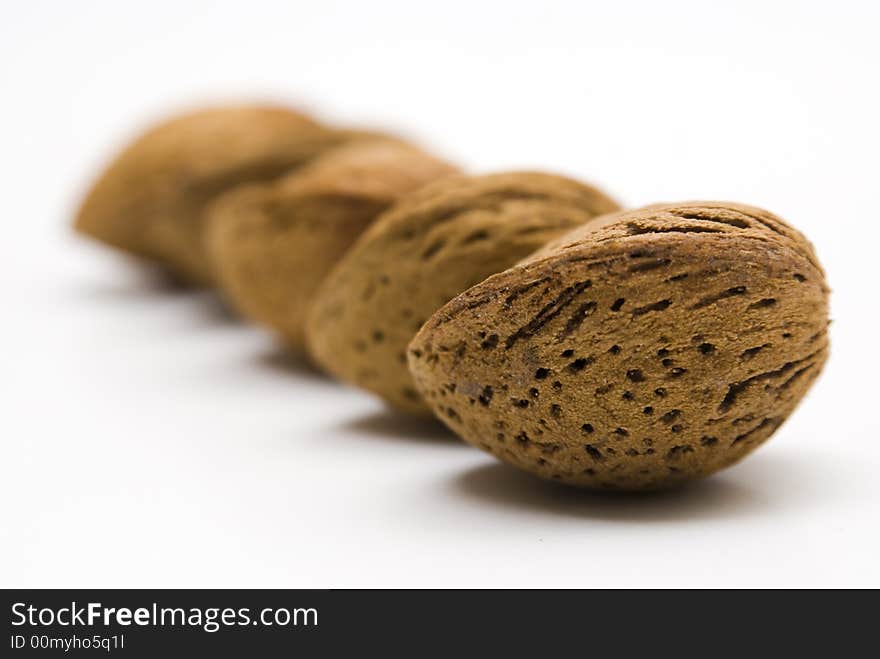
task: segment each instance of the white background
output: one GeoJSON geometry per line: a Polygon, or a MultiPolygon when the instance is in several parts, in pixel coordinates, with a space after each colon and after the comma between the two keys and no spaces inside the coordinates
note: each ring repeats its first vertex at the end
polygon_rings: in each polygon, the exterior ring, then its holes
{"type": "Polygon", "coordinates": [[[880,10],[875,2],[500,2],[153,2],[31,2],[6,5],[0,25],[0,188],[2,195],[0,438],[0,582],[8,585],[499,586],[880,586],[880,424],[878,420],[878,229],[880,10]],[[384,126],[407,134],[475,172],[524,167],[553,169],[603,185],[627,205],[698,198],[735,200],[763,206],[792,221],[814,241],[833,287],[832,359],[806,401],[773,440],[742,464],[683,492],[642,498],[597,496],[533,481],[450,437],[439,426],[398,418],[366,394],[342,387],[286,360],[269,336],[228,316],[214,295],[169,289],[152,273],[70,234],[70,216],[85,187],[114,151],[148,122],[173,110],[225,99],[277,99],[300,104],[333,121],[384,126]]]}

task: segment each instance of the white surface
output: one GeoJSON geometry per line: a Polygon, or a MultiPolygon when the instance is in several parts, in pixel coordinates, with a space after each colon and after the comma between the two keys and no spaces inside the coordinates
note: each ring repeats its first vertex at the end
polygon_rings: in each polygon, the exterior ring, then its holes
{"type": "Polygon", "coordinates": [[[880,586],[880,444],[877,391],[878,122],[879,5],[868,2],[641,3],[381,2],[187,3],[19,2],[0,20],[0,156],[3,208],[0,454],[0,583],[19,585],[486,586],[880,586]],[[68,234],[70,212],[88,181],[121,142],[154,116],[204,100],[257,96],[300,101],[338,121],[376,123],[402,130],[477,171],[529,166],[566,172],[603,185],[629,205],[697,198],[731,199],[767,207],[794,222],[815,242],[833,287],[832,360],[806,402],[770,443],[742,464],[685,492],[654,498],[609,498],[563,490],[523,477],[432,427],[396,418],[371,398],[286,363],[262,331],[227,318],[212,295],[170,291],[125,260],[68,234]]]}

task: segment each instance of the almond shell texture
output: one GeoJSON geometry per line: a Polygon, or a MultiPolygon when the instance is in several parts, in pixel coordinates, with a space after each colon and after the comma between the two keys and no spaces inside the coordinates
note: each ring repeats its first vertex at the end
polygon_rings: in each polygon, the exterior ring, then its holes
{"type": "Polygon", "coordinates": [[[394,139],[358,140],[330,150],[308,165],[273,182],[240,187],[219,198],[208,210],[207,242],[213,270],[221,287],[237,309],[247,316],[274,329],[294,352],[304,352],[303,331],[306,311],[317,288],[331,268],[372,221],[404,195],[436,179],[456,173],[455,167],[410,145],[394,139]]]}
{"type": "Polygon", "coordinates": [[[552,239],[602,214],[618,209],[617,204],[597,189],[560,176],[529,171],[476,176],[453,176],[424,187],[387,211],[362,235],[323,282],[311,305],[307,327],[307,343],[314,362],[336,377],[376,393],[397,408],[414,413],[431,413],[417,393],[406,363],[406,346],[429,316],[456,295],[493,274],[506,269],[552,239]]]}
{"type": "Polygon", "coordinates": [[[213,280],[204,245],[204,209],[216,196],[240,184],[273,179],[307,162],[328,148],[364,135],[358,132],[329,130],[304,114],[281,107],[252,105],[208,108],[175,117],[150,129],[125,148],[112,162],[93,185],[81,206],[75,220],[77,230],[108,245],[163,264],[184,281],[203,284],[213,280]]]}
{"type": "Polygon", "coordinates": [[[703,477],[738,461],[770,437],[788,417],[819,374],[828,355],[828,287],[813,248],[800,233],[770,212],[735,203],[690,202],[660,205],[614,214],[566,234],[515,266],[465,291],[434,314],[410,344],[407,357],[419,391],[435,413],[466,441],[527,472],[576,487],[621,490],[655,490],[703,477]]]}

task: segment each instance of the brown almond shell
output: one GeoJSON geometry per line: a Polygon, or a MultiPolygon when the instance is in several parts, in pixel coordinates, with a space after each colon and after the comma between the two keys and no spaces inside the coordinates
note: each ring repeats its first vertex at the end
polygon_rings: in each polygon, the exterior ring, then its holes
{"type": "Polygon", "coordinates": [[[307,308],[320,282],[366,227],[401,197],[431,181],[455,173],[456,167],[396,139],[359,141],[330,150],[310,164],[272,183],[242,187],[218,199],[209,210],[208,247],[218,282],[235,307],[245,315],[275,330],[295,352],[304,350],[303,328],[307,308]]]}
{"type": "Polygon", "coordinates": [[[183,281],[205,284],[213,279],[204,245],[204,208],[219,195],[241,184],[273,179],[309,161],[322,152],[360,134],[328,129],[304,114],[283,107],[252,105],[208,108],[175,117],[150,129],[125,148],[110,164],[89,191],[76,216],[75,229],[106,244],[165,265],[183,281]]]}
{"type": "Polygon", "coordinates": [[[789,416],[819,374],[828,356],[828,287],[812,246],[799,232],[771,213],[737,203],[690,202],[655,206],[616,214],[566,235],[519,264],[469,289],[434,314],[409,346],[408,359],[418,389],[435,413],[466,441],[529,473],[578,487],[619,490],[654,490],[708,475],[740,460],[770,437],[789,416]]]}
{"type": "Polygon", "coordinates": [[[558,175],[533,172],[513,172],[478,176],[454,176],[423,187],[384,213],[358,240],[326,278],[313,300],[307,327],[308,350],[316,363],[334,376],[378,394],[395,407],[411,413],[431,414],[415,389],[406,362],[406,346],[430,314],[458,294],[492,274],[504,270],[555,237],[618,207],[614,200],[592,187],[558,175]]]}

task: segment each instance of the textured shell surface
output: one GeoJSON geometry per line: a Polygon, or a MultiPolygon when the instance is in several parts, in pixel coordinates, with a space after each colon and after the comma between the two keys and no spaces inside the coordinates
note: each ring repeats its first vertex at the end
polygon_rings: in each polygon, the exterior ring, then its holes
{"type": "Polygon", "coordinates": [[[204,209],[217,195],[239,184],[275,178],[307,161],[347,137],[342,133],[325,128],[309,117],[287,108],[255,105],[209,108],[175,117],[150,129],[125,148],[111,163],[88,192],[75,220],[77,230],[109,245],[164,264],[183,279],[200,283],[209,282],[212,276],[203,243],[204,209]]]}
{"type": "Polygon", "coordinates": [[[307,328],[307,343],[314,361],[333,375],[377,393],[396,407],[414,413],[430,413],[416,391],[406,363],[406,346],[428,317],[451,298],[492,274],[504,270],[555,237],[600,215],[618,209],[617,204],[595,188],[558,175],[533,172],[513,172],[476,176],[454,176],[423,187],[384,213],[357,241],[326,278],[312,301],[307,328]]]}
{"type": "Polygon", "coordinates": [[[401,197],[431,181],[458,172],[453,166],[412,146],[395,139],[368,139],[341,146],[328,151],[303,168],[270,183],[241,187],[218,199],[208,211],[208,249],[218,281],[225,293],[243,314],[274,329],[294,351],[301,352],[306,311],[316,289],[331,268],[372,221],[401,197]]]}
{"type": "Polygon", "coordinates": [[[820,372],[828,354],[828,292],[823,271],[808,240],[772,213],[744,205],[718,202],[686,202],[620,212],[566,234],[513,267],[465,291],[433,315],[410,344],[407,356],[418,390],[438,416],[466,441],[527,472],[575,486],[623,490],[657,490],[709,474],[738,461],[770,437],[791,413],[820,372]]]}

